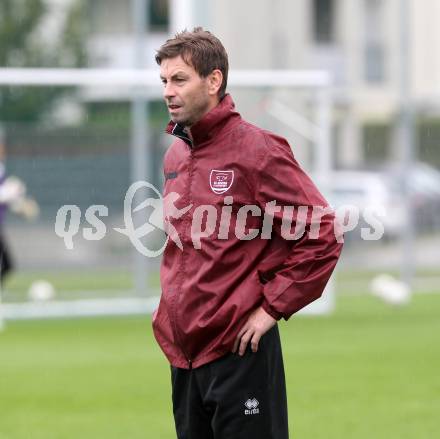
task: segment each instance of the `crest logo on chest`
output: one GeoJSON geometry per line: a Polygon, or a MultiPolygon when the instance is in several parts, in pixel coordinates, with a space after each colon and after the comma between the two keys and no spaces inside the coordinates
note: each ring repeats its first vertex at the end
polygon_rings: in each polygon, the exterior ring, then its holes
{"type": "Polygon", "coordinates": [[[213,192],[217,194],[222,194],[229,190],[233,184],[234,176],[234,170],[211,170],[210,177],[210,186],[213,192]]]}

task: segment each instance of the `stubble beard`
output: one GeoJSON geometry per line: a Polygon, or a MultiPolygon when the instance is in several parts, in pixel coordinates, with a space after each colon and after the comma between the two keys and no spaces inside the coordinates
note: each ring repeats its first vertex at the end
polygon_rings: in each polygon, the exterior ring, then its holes
{"type": "Polygon", "coordinates": [[[183,115],[182,119],[178,117],[175,119],[172,121],[184,127],[190,127],[196,123],[207,113],[209,106],[209,101],[207,97],[203,99],[198,99],[193,105],[191,110],[187,116],[183,115]]]}

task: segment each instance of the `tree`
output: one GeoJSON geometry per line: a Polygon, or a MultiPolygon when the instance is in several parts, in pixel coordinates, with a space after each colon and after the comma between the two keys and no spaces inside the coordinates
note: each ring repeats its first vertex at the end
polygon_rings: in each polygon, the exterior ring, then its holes
{"type": "MultiPolygon", "coordinates": [[[[49,11],[49,6],[45,0],[1,0],[0,5],[0,67],[81,67],[87,64],[87,58],[85,44],[87,33],[86,8],[85,0],[72,0],[59,31],[49,36],[44,27],[49,11]]],[[[18,121],[35,122],[41,120],[47,113],[56,99],[70,91],[68,88],[51,87],[42,89],[38,87],[0,87],[0,122],[13,122],[18,121]]]]}

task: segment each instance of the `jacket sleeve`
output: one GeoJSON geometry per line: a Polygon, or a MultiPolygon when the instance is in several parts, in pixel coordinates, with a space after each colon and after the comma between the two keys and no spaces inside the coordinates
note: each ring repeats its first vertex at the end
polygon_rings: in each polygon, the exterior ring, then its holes
{"type": "MultiPolygon", "coordinates": [[[[276,209],[270,214],[273,222],[271,239],[276,234],[284,239],[287,229],[291,232],[288,243],[287,257],[277,268],[273,276],[263,286],[264,301],[262,305],[266,312],[278,320],[282,318],[288,319],[294,313],[320,297],[334,269],[342,249],[341,236],[337,239],[338,224],[333,211],[311,180],[301,168],[295,159],[287,141],[272,134],[265,134],[265,147],[261,151],[257,166],[256,183],[256,199],[263,211],[268,203],[275,201],[282,209],[276,209]],[[284,206],[291,206],[291,229],[283,221],[284,206]],[[299,234],[293,237],[296,226],[299,234]]],[[[290,216],[285,214],[284,221],[290,216]]]]}

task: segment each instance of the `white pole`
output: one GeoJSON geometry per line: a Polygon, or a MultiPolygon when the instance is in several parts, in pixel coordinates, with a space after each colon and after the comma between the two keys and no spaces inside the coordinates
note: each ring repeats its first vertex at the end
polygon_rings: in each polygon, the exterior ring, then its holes
{"type": "Polygon", "coordinates": [[[411,106],[411,76],[410,72],[411,64],[411,57],[410,46],[411,48],[410,4],[409,0],[402,0],[400,4],[400,79],[399,83],[400,105],[400,111],[398,121],[398,141],[401,146],[401,167],[400,180],[405,206],[405,221],[403,237],[403,245],[401,267],[401,280],[410,287],[412,286],[414,274],[414,261],[416,229],[415,231],[414,216],[411,204],[411,198],[409,186],[410,177],[414,158],[413,146],[414,138],[414,123],[413,110],[411,106]]]}
{"type": "MultiPolygon", "coordinates": [[[[158,68],[150,69],[104,69],[82,68],[74,69],[52,68],[0,68],[0,85],[11,86],[74,86],[127,87],[132,86],[161,88],[158,68]]],[[[289,87],[314,88],[329,87],[331,83],[328,73],[321,70],[231,70],[228,77],[228,86],[252,88],[257,87],[278,87],[282,86],[289,87]]]]}
{"type": "MultiPolygon", "coordinates": [[[[317,122],[317,132],[314,151],[314,159],[313,168],[317,185],[324,189],[328,186],[331,178],[332,164],[332,101],[330,91],[327,87],[318,90],[316,94],[317,102],[317,112],[316,116],[317,122]]],[[[328,314],[334,311],[335,307],[335,299],[334,276],[332,276],[326,286],[321,298],[313,302],[303,309],[299,313],[317,315],[328,314]]]]}
{"type": "Polygon", "coordinates": [[[170,30],[173,35],[184,30],[184,29],[191,30],[195,25],[195,19],[194,0],[170,0],[170,30]]]}
{"type": "MultiPolygon", "coordinates": [[[[333,165],[332,150],[332,102],[330,90],[327,88],[318,89],[317,96],[317,110],[318,136],[318,140],[315,144],[315,149],[314,160],[315,164],[314,169],[320,185],[324,188],[328,187],[330,182],[333,165]]],[[[313,312],[321,314],[330,313],[335,309],[335,297],[334,276],[332,276],[327,284],[321,299],[311,303],[309,312],[313,312]]]]}
{"type": "MultiPolygon", "coordinates": [[[[132,116],[131,133],[131,178],[132,182],[143,180],[151,181],[151,174],[149,171],[152,161],[151,149],[149,143],[148,117],[149,117],[146,100],[140,93],[136,93],[132,99],[131,112],[132,116]]],[[[132,0],[132,19],[134,26],[134,36],[133,65],[135,69],[143,69],[146,52],[145,47],[146,30],[148,21],[149,0],[132,0]]],[[[134,283],[135,291],[138,296],[146,294],[146,280],[148,276],[149,262],[146,258],[135,249],[133,249],[133,261],[134,283]]],[[[142,194],[138,191],[135,196],[135,205],[139,205],[143,201],[142,194]]],[[[133,219],[136,228],[143,224],[138,214],[133,219]]]]}

